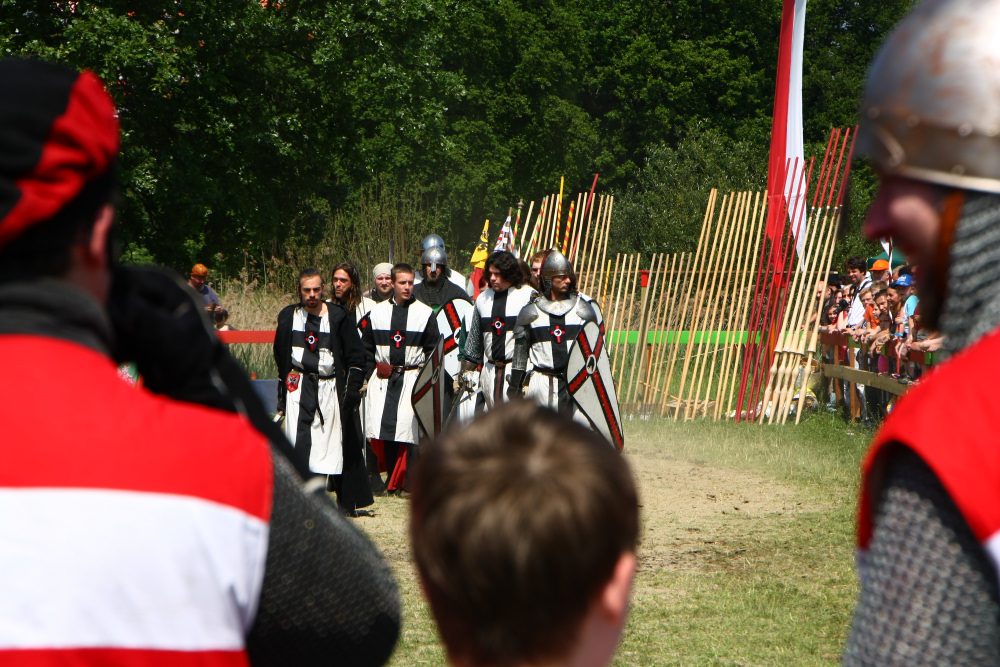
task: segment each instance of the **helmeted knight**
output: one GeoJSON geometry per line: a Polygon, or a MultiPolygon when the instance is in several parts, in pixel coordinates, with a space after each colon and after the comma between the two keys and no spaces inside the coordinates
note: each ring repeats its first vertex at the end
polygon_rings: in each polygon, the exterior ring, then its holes
{"type": "MultiPolygon", "coordinates": [[[[437,263],[447,264],[446,249],[444,241],[441,236],[434,234],[430,234],[422,240],[421,255],[422,263],[426,263],[424,257],[428,250],[435,248],[440,248],[444,257],[444,261],[437,263]]],[[[449,268],[446,271],[448,280],[457,286],[468,295],[468,287],[466,277],[453,269],[449,268]]],[[[415,276],[414,281],[415,286],[422,284],[424,277],[421,272],[415,276]]]]}
{"type": "Polygon", "coordinates": [[[602,323],[602,316],[598,305],[578,291],[575,274],[569,260],[557,250],[548,251],[541,268],[541,280],[542,294],[520,311],[514,332],[515,348],[508,396],[513,397],[523,392],[527,398],[558,411],[573,413],[579,412],[568,392],[566,373],[570,350],[580,331],[587,322],[602,323]]]}
{"type": "Polygon", "coordinates": [[[463,376],[482,364],[479,388],[485,400],[486,409],[507,400],[507,389],[510,378],[509,372],[514,356],[514,328],[521,310],[537,296],[537,292],[524,282],[524,278],[516,258],[508,251],[496,251],[486,260],[485,267],[491,287],[482,292],[476,301],[463,354],[463,376]]]}

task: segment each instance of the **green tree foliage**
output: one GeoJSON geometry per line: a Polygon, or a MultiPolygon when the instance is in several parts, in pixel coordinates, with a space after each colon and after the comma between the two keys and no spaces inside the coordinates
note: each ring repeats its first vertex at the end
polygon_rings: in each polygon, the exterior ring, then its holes
{"type": "MultiPolygon", "coordinates": [[[[763,188],[781,12],[781,0],[339,0],[328,2],[237,0],[221,3],[166,0],[68,2],[0,0],[0,54],[36,56],[94,70],[107,82],[120,109],[123,134],[121,226],[127,245],[175,267],[219,255],[231,269],[244,264],[246,256],[285,256],[291,245],[349,243],[362,221],[354,213],[375,187],[378,201],[419,198],[398,236],[438,231],[458,250],[474,244],[484,218],[501,219],[518,198],[539,199],[565,178],[569,193],[586,189],[597,171],[602,189],[619,194],[621,215],[612,243],[617,250],[675,250],[692,244],[710,187],[763,188]]],[[[912,2],[865,3],[811,0],[808,7],[804,91],[807,150],[822,153],[829,126],[853,126],[865,69],[880,40],[912,2]]],[[[855,193],[858,216],[872,190],[870,173],[855,193]]]]}

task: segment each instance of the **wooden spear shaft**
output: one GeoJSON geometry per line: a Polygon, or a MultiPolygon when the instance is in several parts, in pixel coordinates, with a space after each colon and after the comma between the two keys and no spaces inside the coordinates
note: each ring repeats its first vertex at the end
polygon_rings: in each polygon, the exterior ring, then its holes
{"type": "MultiPolygon", "coordinates": [[[[624,301],[622,310],[623,316],[618,336],[619,344],[615,351],[615,364],[614,369],[618,371],[620,379],[624,379],[624,366],[626,358],[628,339],[635,307],[634,300],[641,254],[636,253],[630,269],[626,271],[625,280],[625,287],[628,291],[628,298],[624,301]],[[622,341],[622,328],[625,336],[622,341]]],[[[620,380],[619,385],[624,386],[620,380]]]]}
{"type": "MultiPolygon", "coordinates": [[[[704,280],[704,274],[706,249],[700,245],[697,252],[697,278],[693,274],[686,298],[692,314],[691,324],[682,367],[678,392],[678,405],[674,413],[674,422],[678,419],[681,409],[680,401],[683,401],[683,394],[697,333],[695,326],[699,310],[697,306],[702,294],[702,284],[704,280]],[[695,301],[691,301],[691,290],[696,280],[698,283],[695,301]]],[[[715,203],[717,195],[717,190],[713,189],[710,194],[703,227],[706,239],[711,237],[711,228],[715,213],[715,203]]],[[[674,356],[672,352],[671,371],[672,376],[674,356]]]]}
{"type": "Polygon", "coordinates": [[[527,215],[525,217],[525,227],[523,231],[524,232],[520,238],[520,242],[518,246],[518,255],[523,258],[524,257],[525,241],[528,240],[528,233],[532,214],[535,202],[532,200],[529,204],[527,215]]]}
{"type": "Polygon", "coordinates": [[[813,286],[807,284],[811,268],[817,260],[817,234],[821,226],[813,219],[807,231],[806,241],[803,248],[804,255],[800,270],[796,274],[792,289],[792,305],[790,321],[786,325],[786,332],[781,366],[776,387],[775,409],[768,420],[772,424],[777,418],[778,424],[785,420],[781,417],[788,406],[788,399],[797,374],[799,356],[795,354],[795,350],[800,349],[802,336],[799,330],[802,319],[802,307],[808,294],[812,292],[813,286]]]}
{"type": "MultiPolygon", "coordinates": [[[[793,353],[801,347],[791,341],[787,341],[784,350],[784,358],[782,368],[784,375],[780,377],[779,388],[781,392],[773,403],[781,409],[787,409],[787,399],[791,393],[800,359],[793,353]]],[[[820,200],[831,201],[837,178],[837,173],[828,168],[819,190],[820,200]]],[[[824,162],[832,166],[835,148],[838,141],[835,137],[839,138],[839,130],[833,130],[824,162]]],[[[789,328],[791,336],[798,334],[798,317],[789,328]]],[[[775,416],[773,411],[769,423],[773,423],[775,416]]],[[[786,420],[779,417],[777,421],[781,423],[786,420]]],[[[840,159],[837,163],[837,172],[840,167],[840,159]]],[[[811,293],[811,285],[808,289],[811,293]]],[[[814,225],[818,229],[819,225],[814,225]]]]}
{"type": "MultiPolygon", "coordinates": [[[[752,306],[750,286],[749,282],[758,270],[757,263],[759,259],[758,249],[763,240],[763,229],[766,218],[766,196],[760,192],[756,192],[754,198],[750,236],[753,240],[754,246],[748,257],[750,265],[740,278],[740,285],[738,289],[738,297],[742,300],[739,306],[739,317],[737,325],[737,330],[740,335],[752,335],[746,328],[752,306]]],[[[729,377],[725,387],[726,400],[725,415],[729,414],[733,406],[735,384],[738,378],[742,358],[740,354],[741,347],[745,347],[750,341],[746,343],[737,342],[729,347],[729,362],[723,360],[729,370],[729,377]]]]}
{"type": "MultiPolygon", "coordinates": [[[[620,253],[616,253],[615,260],[615,271],[609,276],[611,280],[611,287],[608,293],[613,301],[613,306],[605,310],[610,314],[609,323],[609,327],[607,331],[606,346],[609,355],[609,362],[613,363],[614,358],[611,346],[613,344],[617,346],[618,342],[616,336],[616,324],[618,319],[620,303],[619,292],[619,285],[622,281],[623,272],[622,269],[623,262],[627,262],[628,255],[623,257],[620,253]]],[[[613,370],[611,375],[615,376],[613,370]]]]}
{"type": "Polygon", "coordinates": [[[611,225],[611,218],[614,202],[614,196],[608,194],[604,214],[604,231],[603,236],[598,254],[595,258],[599,257],[600,265],[604,264],[607,258],[607,252],[609,236],[611,225]]]}
{"type": "Polygon", "coordinates": [[[740,335],[737,326],[739,308],[741,304],[742,295],[740,291],[747,258],[746,252],[746,244],[750,236],[748,225],[752,226],[750,215],[752,192],[746,191],[740,206],[740,236],[731,281],[728,287],[728,307],[724,321],[727,334],[726,342],[721,345],[722,354],[716,401],[712,416],[713,421],[718,421],[726,397],[730,352],[733,347],[732,337],[740,335]]]}
{"type": "MultiPolygon", "coordinates": [[[[653,254],[650,265],[650,278],[646,288],[642,288],[642,293],[638,326],[638,337],[633,355],[633,360],[629,375],[629,402],[634,404],[636,397],[636,372],[643,362],[646,348],[645,343],[648,332],[649,317],[647,311],[649,295],[656,287],[660,270],[657,255],[653,254]]],[[[662,263],[662,253],[659,258],[662,263]]]]}
{"type": "MultiPolygon", "coordinates": [[[[730,224],[733,210],[737,197],[736,193],[731,192],[724,200],[720,212],[722,216],[714,245],[710,265],[711,274],[708,279],[704,302],[705,304],[698,327],[703,331],[702,350],[708,350],[711,346],[711,326],[720,294],[717,287],[720,276],[720,270],[729,251],[733,228],[730,224]]],[[[691,388],[693,399],[687,406],[685,412],[685,420],[696,418],[707,355],[703,355],[696,360],[692,374],[695,379],[691,388]]]]}
{"type": "Polygon", "coordinates": [[[593,223],[593,207],[591,206],[588,210],[586,219],[585,228],[583,235],[582,252],[579,246],[574,249],[574,266],[578,267],[579,271],[580,286],[582,290],[589,294],[587,287],[590,276],[586,269],[586,265],[590,259],[588,251],[588,243],[591,234],[593,223]]]}
{"type": "MultiPolygon", "coordinates": [[[[717,307],[717,317],[714,330],[719,332],[719,337],[713,346],[710,359],[706,360],[709,372],[706,388],[705,409],[703,415],[707,417],[707,406],[713,384],[719,349],[728,344],[728,331],[726,331],[727,339],[724,343],[722,339],[724,329],[728,329],[727,323],[732,325],[731,308],[735,276],[734,271],[737,261],[742,255],[742,242],[744,238],[746,216],[744,212],[749,198],[749,192],[741,192],[737,198],[737,207],[734,215],[736,231],[727,242],[724,261],[726,269],[722,283],[717,291],[718,296],[717,307]],[[729,312],[725,307],[730,304],[729,312]],[[738,251],[735,246],[740,246],[738,251]]],[[[716,389],[716,407],[722,400],[722,396],[719,390],[721,386],[721,370],[720,373],[720,384],[716,389]]]]}
{"type": "Polygon", "coordinates": [[[674,274],[677,264],[678,254],[668,255],[668,269],[661,282],[658,301],[655,301],[654,333],[653,342],[650,352],[650,361],[647,365],[645,377],[645,390],[643,394],[644,404],[648,406],[650,402],[649,390],[658,391],[658,380],[654,379],[658,374],[661,353],[666,335],[664,317],[666,310],[666,304],[669,300],[670,290],[674,283],[674,274]]]}
{"type": "MultiPolygon", "coordinates": [[[[678,287],[684,274],[684,268],[687,258],[693,256],[683,251],[679,257],[675,253],[667,288],[667,296],[662,299],[660,317],[660,335],[654,355],[655,360],[652,383],[656,390],[665,393],[669,391],[669,381],[666,385],[661,384],[666,357],[670,345],[669,336],[675,330],[676,319],[679,309],[675,307],[676,296],[679,291],[678,287]]],[[[675,339],[673,345],[677,344],[675,339]]]]}
{"type": "MultiPolygon", "coordinates": [[[[796,233],[800,233],[800,229],[789,230],[785,238],[784,249],[785,254],[780,280],[784,286],[774,293],[783,300],[773,312],[770,328],[775,332],[774,340],[769,340],[769,344],[774,346],[769,372],[764,387],[761,411],[757,419],[761,424],[768,412],[767,408],[769,402],[773,403],[775,388],[780,381],[779,372],[782,366],[781,359],[788,333],[787,328],[793,300],[788,298],[794,281],[787,278],[794,265],[796,240],[796,233]]],[[[796,166],[793,170],[793,183],[797,177],[801,194],[802,175],[799,171],[796,158],[796,166]]],[[[795,207],[791,212],[791,220],[801,220],[796,217],[801,196],[795,200],[795,207]]],[[[770,411],[769,419],[773,419],[775,405],[770,411]]],[[[785,208],[782,213],[782,222],[786,216],[785,208]]],[[[797,227],[802,226],[798,222],[797,227]]]]}
{"type": "MultiPolygon", "coordinates": [[[[855,126],[852,133],[851,129],[846,130],[844,144],[850,136],[850,147],[848,151],[847,167],[844,172],[838,191],[836,206],[829,232],[828,248],[824,264],[819,269],[824,270],[823,279],[824,290],[825,294],[827,276],[825,269],[829,267],[832,260],[834,246],[833,241],[839,222],[842,209],[842,205],[846,190],[846,185],[853,156],[854,143],[857,135],[857,126],[855,126]]],[[[796,416],[796,425],[800,421],[803,410],[811,368],[811,364],[807,363],[798,401],[796,416]]],[[[817,305],[816,317],[809,345],[808,353],[811,357],[815,351],[818,337],[819,318],[822,308],[823,300],[822,297],[817,305]]]]}
{"type": "MultiPolygon", "coordinates": [[[[833,152],[828,145],[827,155],[824,160],[824,168],[821,172],[820,181],[814,201],[808,238],[810,246],[805,257],[803,269],[796,274],[796,301],[784,348],[782,367],[779,372],[778,394],[775,403],[778,410],[772,413],[769,423],[773,423],[777,414],[778,423],[785,423],[792,396],[794,383],[798,373],[799,362],[804,344],[805,334],[799,331],[803,322],[813,288],[811,277],[811,268],[819,259],[820,243],[817,236],[823,227],[819,220],[819,207],[814,206],[816,201],[828,200],[832,193],[836,177],[830,178],[833,152]]],[[[831,144],[833,144],[833,133],[831,133],[831,144]]]]}
{"type": "MultiPolygon", "coordinates": [[[[687,289],[681,302],[681,308],[673,343],[670,350],[670,356],[666,373],[665,387],[669,388],[672,383],[682,335],[686,322],[688,311],[692,309],[691,292],[695,282],[696,268],[699,262],[703,261],[703,250],[711,225],[717,191],[714,187],[710,192],[699,240],[695,253],[690,257],[687,289]]],[[[670,391],[665,390],[661,398],[660,413],[661,418],[665,414],[670,391]]],[[[694,334],[690,334],[687,346],[692,344],[691,338],[694,334]]],[[[675,416],[680,407],[679,403],[675,410],[675,416]]],[[[680,393],[678,393],[678,401],[680,401],[680,393]]]]}
{"type": "Polygon", "coordinates": [[[622,345],[620,328],[625,307],[625,285],[632,260],[632,255],[628,254],[623,257],[622,269],[619,274],[615,276],[615,286],[613,290],[615,302],[615,316],[611,329],[615,344],[614,350],[609,350],[613,356],[611,357],[612,373],[619,385],[621,385],[620,378],[617,373],[617,361],[619,349],[622,345]]]}

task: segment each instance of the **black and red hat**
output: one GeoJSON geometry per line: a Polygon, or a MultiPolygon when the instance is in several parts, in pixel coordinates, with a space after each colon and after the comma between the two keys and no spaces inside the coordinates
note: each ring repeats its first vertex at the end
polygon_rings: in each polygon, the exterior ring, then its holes
{"type": "Polygon", "coordinates": [[[105,174],[115,162],[119,145],[119,128],[115,107],[101,81],[90,71],[77,72],[62,66],[31,60],[0,60],[0,248],[33,225],[51,218],[79,195],[86,185],[105,174]]]}

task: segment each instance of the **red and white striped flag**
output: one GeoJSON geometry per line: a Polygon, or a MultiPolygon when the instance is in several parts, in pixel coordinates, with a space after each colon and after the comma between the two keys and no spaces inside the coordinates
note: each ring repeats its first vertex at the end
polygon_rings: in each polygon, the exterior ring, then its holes
{"type": "Polygon", "coordinates": [[[513,233],[511,225],[511,216],[508,216],[503,225],[494,248],[494,252],[499,251],[509,251],[513,252],[513,233]]]}
{"type": "Polygon", "coordinates": [[[772,203],[768,218],[767,233],[773,243],[779,240],[784,222],[777,196],[783,195],[786,213],[796,240],[796,250],[801,260],[806,234],[807,207],[805,201],[808,184],[801,184],[806,172],[804,160],[802,108],[802,68],[806,5],[806,0],[783,0],[783,5],[768,174],[768,193],[772,203]]]}

